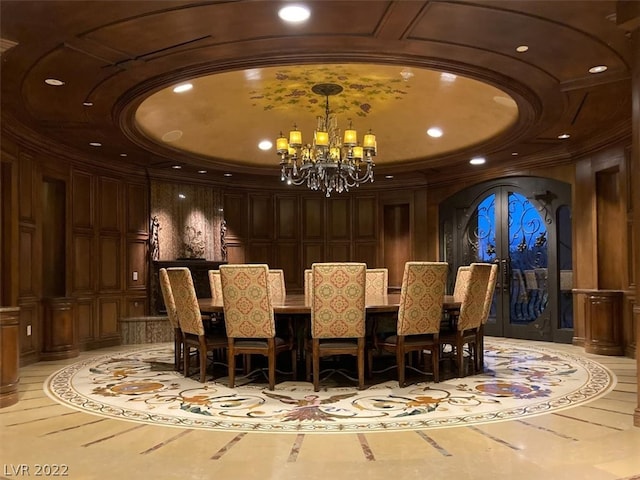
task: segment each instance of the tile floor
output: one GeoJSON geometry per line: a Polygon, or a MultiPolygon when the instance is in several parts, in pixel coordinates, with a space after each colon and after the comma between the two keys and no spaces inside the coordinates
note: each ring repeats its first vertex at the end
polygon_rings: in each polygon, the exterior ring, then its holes
{"type": "MultiPolygon", "coordinates": [[[[49,375],[64,365],[117,349],[82,352],[81,357],[66,361],[37,363],[21,369],[20,400],[18,404],[0,410],[0,479],[55,476],[81,480],[102,479],[283,479],[400,479],[512,479],[579,480],[640,479],[640,428],[633,426],[633,412],[637,405],[637,376],[636,361],[628,358],[587,355],[614,371],[618,381],[616,388],[605,396],[586,405],[526,419],[472,426],[418,431],[341,434],[284,434],[219,432],[155,426],[103,418],[69,409],[50,400],[42,390],[42,384],[49,375]]],[[[584,351],[572,345],[546,345],[580,355],[584,351]]]]}

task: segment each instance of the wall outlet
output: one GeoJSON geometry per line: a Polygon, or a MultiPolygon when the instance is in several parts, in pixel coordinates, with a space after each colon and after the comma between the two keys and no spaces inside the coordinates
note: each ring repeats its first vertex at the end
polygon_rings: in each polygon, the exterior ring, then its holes
{"type": "Polygon", "coordinates": [[[138,279],[138,273],[137,271],[133,271],[132,275],[133,281],[137,281],[138,279]]]}
{"type": "Polygon", "coordinates": [[[31,336],[32,332],[32,328],[31,325],[27,325],[26,330],[26,334],[27,336],[31,336]]]}

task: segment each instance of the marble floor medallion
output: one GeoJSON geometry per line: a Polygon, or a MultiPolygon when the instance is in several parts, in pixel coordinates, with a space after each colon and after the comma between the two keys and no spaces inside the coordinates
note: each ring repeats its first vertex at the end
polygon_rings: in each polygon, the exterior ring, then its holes
{"type": "MultiPolygon", "coordinates": [[[[371,385],[362,392],[347,386],[325,387],[316,393],[309,382],[280,381],[274,391],[268,391],[263,383],[249,382],[234,389],[227,388],[225,377],[201,384],[196,377],[186,378],[172,370],[173,345],[163,344],[96,357],[70,365],[51,375],[44,384],[45,392],[57,402],[72,408],[102,416],[159,425],[232,431],[293,432],[344,432],[430,429],[484,423],[532,416],[568,408],[591,401],[605,394],[615,386],[615,376],[603,366],[585,357],[561,352],[529,342],[524,343],[491,338],[485,341],[485,374],[449,379],[436,384],[431,382],[415,383],[399,389],[397,381],[390,380],[371,385]]],[[[278,375],[279,380],[286,380],[285,375],[278,375]]]]}

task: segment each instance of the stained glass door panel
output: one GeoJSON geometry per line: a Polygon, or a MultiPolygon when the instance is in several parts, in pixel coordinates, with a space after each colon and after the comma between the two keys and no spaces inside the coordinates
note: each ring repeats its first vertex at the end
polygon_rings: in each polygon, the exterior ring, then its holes
{"type": "Polygon", "coordinates": [[[474,196],[473,188],[465,198],[462,194],[442,210],[443,259],[452,264],[452,274],[458,266],[478,262],[495,263],[499,265],[499,273],[494,298],[485,330],[488,335],[567,342],[571,340],[573,321],[570,287],[563,286],[571,276],[571,225],[569,201],[570,190],[560,195],[539,188],[539,184],[525,180],[521,190],[505,185],[496,185],[490,188],[475,187],[478,191],[474,196]],[[532,183],[528,192],[527,183],[532,183]]]}

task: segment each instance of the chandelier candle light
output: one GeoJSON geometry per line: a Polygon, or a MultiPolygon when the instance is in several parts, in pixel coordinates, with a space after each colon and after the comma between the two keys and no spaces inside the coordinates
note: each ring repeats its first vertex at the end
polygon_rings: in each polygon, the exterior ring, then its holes
{"type": "Polygon", "coordinates": [[[373,182],[373,158],[376,154],[377,148],[375,135],[370,131],[364,137],[362,145],[358,145],[356,130],[351,129],[345,130],[343,139],[337,124],[336,116],[329,109],[329,96],[338,94],[344,90],[342,86],[335,84],[317,84],[312,87],[312,92],[326,97],[325,116],[317,116],[317,126],[312,144],[303,144],[302,135],[295,125],[288,139],[281,134],[276,143],[277,153],[281,159],[281,180],[294,185],[306,183],[309,190],[323,190],[328,198],[333,191],[341,193],[368,181],[373,182]]]}

